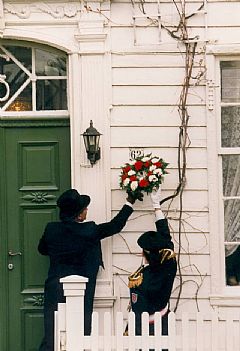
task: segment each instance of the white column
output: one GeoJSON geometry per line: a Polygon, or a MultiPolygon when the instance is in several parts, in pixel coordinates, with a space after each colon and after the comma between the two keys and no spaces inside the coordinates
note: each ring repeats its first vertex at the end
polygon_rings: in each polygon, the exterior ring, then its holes
{"type": "MultiPolygon", "coordinates": [[[[70,56],[70,94],[71,116],[72,154],[72,186],[77,188],[81,193],[90,195],[91,199],[91,203],[89,207],[87,220],[92,220],[98,223],[109,221],[111,217],[111,196],[110,163],[110,110],[111,102],[111,57],[109,49],[109,29],[106,25],[106,19],[95,12],[87,11],[83,11],[78,25],[79,30],[75,37],[78,50],[70,56]],[[92,168],[86,154],[82,134],[89,126],[90,120],[93,120],[93,125],[102,135],[100,139],[101,158],[92,168]]],[[[112,257],[111,238],[106,240],[102,243],[105,268],[99,275],[95,295],[98,307],[102,305],[105,309],[107,303],[111,307],[113,302],[112,291],[112,257]]],[[[89,3],[86,4],[94,10],[104,5],[97,2],[89,3]]],[[[104,6],[104,12],[108,6],[105,1],[104,6]]]]}
{"type": "Polygon", "coordinates": [[[67,351],[79,351],[83,350],[82,343],[84,332],[84,297],[86,286],[87,281],[88,283],[88,278],[83,277],[75,275],[60,278],[60,282],[63,283],[64,296],[66,296],[66,347],[67,351]]]}

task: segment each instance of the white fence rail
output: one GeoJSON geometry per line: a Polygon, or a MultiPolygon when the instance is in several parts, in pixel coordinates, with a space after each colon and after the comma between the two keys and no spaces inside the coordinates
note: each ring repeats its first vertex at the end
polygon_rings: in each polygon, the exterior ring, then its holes
{"type": "Polygon", "coordinates": [[[142,336],[135,336],[135,322],[134,313],[130,312],[128,315],[128,336],[124,335],[126,323],[121,312],[117,313],[116,318],[113,323],[110,312],[106,312],[101,320],[98,313],[94,312],[92,318],[92,332],[91,336],[83,336],[83,317],[84,313],[83,308],[84,292],[87,279],[82,277],[75,276],[71,276],[62,279],[66,300],[66,304],[59,304],[58,309],[55,315],[55,351],[81,351],[85,350],[96,351],[120,351],[127,350],[132,351],[136,350],[149,351],[149,349],[159,350],[166,349],[169,351],[231,351],[240,349],[240,315],[234,315],[230,314],[220,317],[215,311],[209,314],[195,313],[183,313],[180,317],[172,312],[169,314],[168,327],[168,336],[161,335],[161,318],[160,314],[156,313],[155,318],[155,335],[148,336],[148,314],[144,313],[142,317],[142,336]]]}

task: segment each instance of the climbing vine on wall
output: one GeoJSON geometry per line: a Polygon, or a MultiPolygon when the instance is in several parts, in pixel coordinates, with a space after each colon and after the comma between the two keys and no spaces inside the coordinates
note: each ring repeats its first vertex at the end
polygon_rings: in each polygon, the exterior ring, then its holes
{"type": "MultiPolygon", "coordinates": [[[[186,12],[186,1],[183,0],[178,3],[174,0],[173,2],[179,17],[179,23],[173,28],[169,29],[167,26],[163,26],[170,36],[179,41],[185,47],[184,54],[185,75],[183,78],[183,82],[178,104],[178,111],[181,122],[179,126],[178,143],[178,185],[174,193],[170,196],[162,200],[163,203],[178,196],[179,198],[178,232],[178,243],[179,245],[177,259],[178,263],[179,277],[180,280],[179,285],[178,295],[176,303],[175,312],[177,308],[181,297],[183,283],[182,272],[180,263],[181,257],[182,238],[183,226],[182,222],[183,214],[183,194],[186,183],[187,151],[190,145],[188,130],[190,116],[188,110],[188,104],[189,90],[193,80],[195,80],[194,85],[198,84],[205,72],[205,70],[200,64],[200,69],[198,73],[194,78],[193,74],[193,70],[195,62],[199,37],[198,36],[190,37],[189,34],[187,22],[190,17],[194,16],[194,13],[187,15],[186,12]]],[[[196,10],[199,11],[205,6],[203,2],[200,7],[196,10]]],[[[198,285],[197,292],[199,289],[198,285]]]]}

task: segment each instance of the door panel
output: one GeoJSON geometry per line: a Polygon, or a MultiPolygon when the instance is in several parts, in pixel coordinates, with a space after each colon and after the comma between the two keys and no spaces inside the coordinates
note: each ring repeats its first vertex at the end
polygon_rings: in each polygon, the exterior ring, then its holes
{"type": "Polygon", "coordinates": [[[4,145],[6,152],[5,162],[6,188],[6,223],[5,228],[7,247],[6,257],[8,268],[6,272],[7,278],[8,313],[7,324],[8,338],[7,336],[8,351],[37,351],[43,335],[43,285],[47,275],[48,258],[40,255],[37,250],[38,241],[42,234],[46,223],[57,219],[56,199],[62,192],[70,187],[70,139],[68,126],[50,127],[43,127],[4,128],[4,145]]]}

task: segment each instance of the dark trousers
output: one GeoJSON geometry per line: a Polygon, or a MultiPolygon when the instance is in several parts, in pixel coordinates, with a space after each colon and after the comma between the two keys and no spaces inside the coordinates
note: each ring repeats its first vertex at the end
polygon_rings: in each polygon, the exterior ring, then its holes
{"type": "MultiPolygon", "coordinates": [[[[162,318],[162,335],[168,335],[168,313],[170,312],[167,312],[162,318]]],[[[136,335],[141,335],[141,316],[136,316],[136,335]]],[[[150,323],[149,326],[149,335],[154,335],[154,327],[155,327],[154,323],[150,323]]],[[[162,351],[168,351],[168,349],[162,349],[162,351]]],[[[149,349],[149,351],[156,351],[153,349],[149,349]]],[[[141,351],[140,349],[139,351],[141,351]]]]}

